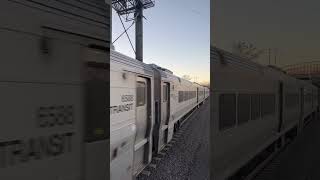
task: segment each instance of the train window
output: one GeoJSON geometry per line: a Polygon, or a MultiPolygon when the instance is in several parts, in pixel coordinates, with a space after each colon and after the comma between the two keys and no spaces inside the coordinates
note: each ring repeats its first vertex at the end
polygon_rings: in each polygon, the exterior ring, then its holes
{"type": "MultiPolygon", "coordinates": [[[[104,140],[110,138],[109,132],[110,126],[109,128],[110,122],[110,108],[104,108],[110,106],[109,102],[110,102],[109,95],[110,89],[109,87],[110,83],[108,75],[108,69],[105,71],[104,67],[109,68],[106,64],[95,63],[96,66],[92,66],[89,63],[87,67],[88,79],[85,83],[85,107],[86,111],[85,116],[85,142],[94,142],[104,140]]],[[[71,113],[73,109],[71,106],[71,113]]]]}
{"type": "Polygon", "coordinates": [[[265,94],[261,94],[261,116],[262,118],[268,114],[267,111],[268,107],[267,102],[268,104],[267,100],[268,102],[267,95],[265,94]]]}
{"type": "Polygon", "coordinates": [[[238,97],[238,124],[241,124],[246,122],[250,120],[250,95],[248,94],[239,94],[238,97]]]}
{"type": "Polygon", "coordinates": [[[178,91],[178,101],[179,103],[183,101],[183,91],[178,91]]]}
{"type": "Polygon", "coordinates": [[[286,93],[285,100],[285,104],[286,108],[290,108],[295,107],[299,104],[299,94],[295,93],[286,93]]]}
{"type": "Polygon", "coordinates": [[[230,128],[234,126],[236,122],[236,95],[234,94],[221,94],[219,98],[219,129],[222,130],[230,128]]]}
{"type": "Polygon", "coordinates": [[[297,106],[299,105],[299,100],[300,98],[298,93],[296,93],[295,96],[294,100],[295,98],[295,103],[294,101],[296,107],[297,106]]]}
{"type": "Polygon", "coordinates": [[[264,116],[274,114],[275,110],[275,96],[272,94],[265,94],[261,95],[261,115],[264,116]]]}
{"type": "Polygon", "coordinates": [[[286,93],[285,96],[285,106],[286,108],[290,108],[292,105],[291,101],[292,99],[290,94],[288,93],[286,93]]]}
{"type": "Polygon", "coordinates": [[[168,89],[166,84],[164,84],[163,87],[163,102],[167,102],[168,98],[168,89]]]}
{"type": "Polygon", "coordinates": [[[179,91],[178,94],[179,97],[178,98],[179,103],[185,101],[195,98],[197,93],[196,91],[179,91]]]}
{"type": "Polygon", "coordinates": [[[146,84],[143,82],[138,81],[137,84],[137,107],[145,105],[146,89],[146,84]]]}
{"type": "Polygon", "coordinates": [[[260,116],[260,95],[258,94],[252,94],[251,97],[251,119],[254,120],[258,119],[260,116]]]}
{"type": "MultiPolygon", "coordinates": [[[[275,114],[275,110],[276,102],[275,104],[276,99],[275,94],[271,94],[269,95],[270,103],[271,106],[269,106],[270,108],[269,112],[271,113],[269,114],[275,114]]],[[[298,102],[299,100],[298,95],[296,99],[298,102]]]]}
{"type": "Polygon", "coordinates": [[[306,103],[311,103],[312,101],[312,94],[311,93],[307,93],[305,96],[305,99],[306,103]]]}

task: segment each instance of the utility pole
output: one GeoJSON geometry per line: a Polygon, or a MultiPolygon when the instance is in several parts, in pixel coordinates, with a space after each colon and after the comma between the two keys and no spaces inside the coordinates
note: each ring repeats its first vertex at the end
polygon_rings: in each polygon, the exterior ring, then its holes
{"type": "Polygon", "coordinates": [[[143,6],[139,0],[139,2],[136,8],[137,8],[134,17],[135,15],[136,32],[135,30],[136,36],[136,59],[140,61],[143,61],[143,6]]]}
{"type": "MultiPolygon", "coordinates": [[[[136,59],[140,61],[143,61],[143,21],[144,17],[143,14],[143,10],[149,8],[154,7],[155,3],[154,0],[112,0],[112,6],[119,15],[120,16],[125,16],[126,21],[134,21],[135,23],[135,36],[136,40],[135,49],[136,59]]],[[[129,41],[130,39],[128,35],[129,41]]]]}

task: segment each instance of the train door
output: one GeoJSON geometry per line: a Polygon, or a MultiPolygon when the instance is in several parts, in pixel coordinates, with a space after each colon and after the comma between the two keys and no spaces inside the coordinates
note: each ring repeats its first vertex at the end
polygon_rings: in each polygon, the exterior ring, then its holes
{"type": "Polygon", "coordinates": [[[283,121],[283,83],[281,80],[279,83],[278,95],[279,93],[278,100],[278,117],[279,121],[278,128],[278,132],[280,132],[282,127],[283,121]]]}
{"type": "MultiPolygon", "coordinates": [[[[162,92],[161,95],[161,121],[163,126],[164,124],[164,127],[168,126],[169,120],[170,108],[169,110],[170,104],[170,97],[169,99],[170,91],[170,85],[171,84],[162,82],[161,87],[162,92]]],[[[166,144],[168,139],[167,134],[168,136],[168,129],[163,130],[162,143],[161,147],[162,146],[166,144]]]]}
{"type": "Polygon", "coordinates": [[[104,179],[109,177],[108,171],[105,169],[109,169],[109,161],[108,159],[109,153],[110,133],[109,135],[110,125],[110,117],[109,108],[104,108],[109,106],[110,101],[109,96],[110,91],[109,82],[110,84],[109,77],[110,65],[106,62],[107,56],[106,48],[98,46],[95,48],[87,48],[84,56],[86,63],[86,80],[84,84],[85,88],[85,152],[85,175],[86,179],[104,179]]]}
{"type": "Polygon", "coordinates": [[[203,89],[203,100],[205,100],[205,89],[203,89]]]}
{"type": "Polygon", "coordinates": [[[199,103],[199,88],[197,86],[197,103],[199,103]]]}
{"type": "Polygon", "coordinates": [[[169,87],[170,87],[169,83],[162,83],[162,92],[161,90],[162,94],[161,96],[162,101],[162,105],[161,110],[162,110],[161,114],[162,112],[161,119],[162,117],[162,122],[165,122],[166,126],[168,124],[169,110],[169,87]]]}
{"type": "Polygon", "coordinates": [[[299,131],[302,131],[304,118],[304,88],[300,88],[300,97],[299,95],[300,99],[300,118],[299,127],[299,131]]]}
{"type": "Polygon", "coordinates": [[[151,100],[150,93],[147,91],[150,91],[150,85],[149,81],[145,78],[139,77],[137,77],[136,88],[136,132],[134,150],[134,172],[135,174],[139,172],[144,166],[147,162],[147,150],[146,146],[148,143],[148,137],[147,137],[149,125],[148,121],[151,119],[149,119],[150,107],[150,98],[151,100]]]}

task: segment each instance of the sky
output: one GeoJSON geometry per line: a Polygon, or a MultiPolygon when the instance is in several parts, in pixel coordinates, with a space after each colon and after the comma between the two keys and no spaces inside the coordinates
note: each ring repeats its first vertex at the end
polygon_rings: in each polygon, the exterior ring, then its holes
{"type": "MultiPolygon", "coordinates": [[[[144,62],[148,64],[153,63],[173,71],[174,74],[179,76],[188,75],[194,79],[191,80],[201,83],[210,81],[210,0],[155,0],[155,6],[152,8],[144,10],[144,15],[146,19],[143,24],[144,28],[144,62]]],[[[134,58],[135,56],[127,37],[124,35],[114,43],[115,50],[129,56],[134,58]]],[[[112,36],[113,42],[124,30],[118,16],[113,9],[112,28],[112,36]]],[[[135,48],[135,35],[134,26],[132,26],[128,33],[135,48]]],[[[126,27],[130,26],[132,22],[125,22],[126,27]]]]}
{"type": "MultiPolygon", "coordinates": [[[[320,38],[320,23],[318,23],[320,16],[320,1],[316,0],[309,0],[305,1],[295,0],[243,0],[215,0],[213,5],[211,32],[211,44],[226,50],[232,51],[232,44],[236,41],[247,41],[252,43],[260,49],[272,48],[272,53],[271,64],[281,67],[292,64],[317,60],[320,60],[319,46],[320,38]],[[273,57],[276,56],[276,65],[273,57]]],[[[268,64],[268,53],[264,53],[257,61],[263,64],[268,64]]]]}

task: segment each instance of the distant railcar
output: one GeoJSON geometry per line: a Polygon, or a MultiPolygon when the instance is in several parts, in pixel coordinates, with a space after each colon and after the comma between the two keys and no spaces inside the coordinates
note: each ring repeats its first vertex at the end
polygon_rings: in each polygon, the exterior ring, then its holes
{"type": "Polygon", "coordinates": [[[110,75],[110,95],[111,99],[110,104],[110,148],[111,180],[129,180],[136,176],[151,162],[152,156],[160,151],[172,138],[174,133],[180,126],[184,117],[194,109],[204,102],[209,95],[209,90],[205,87],[178,77],[168,70],[153,64],[146,64],[117,52],[111,50],[110,75]]]}
{"type": "Polygon", "coordinates": [[[214,87],[212,97],[213,121],[211,129],[213,132],[213,174],[216,180],[220,180],[232,177],[239,179],[248,175],[271,155],[287,143],[301,131],[303,127],[310,119],[314,118],[318,110],[318,88],[308,82],[296,79],[288,75],[279,69],[271,66],[263,66],[212,46],[211,51],[211,61],[212,65],[214,87]]]}

